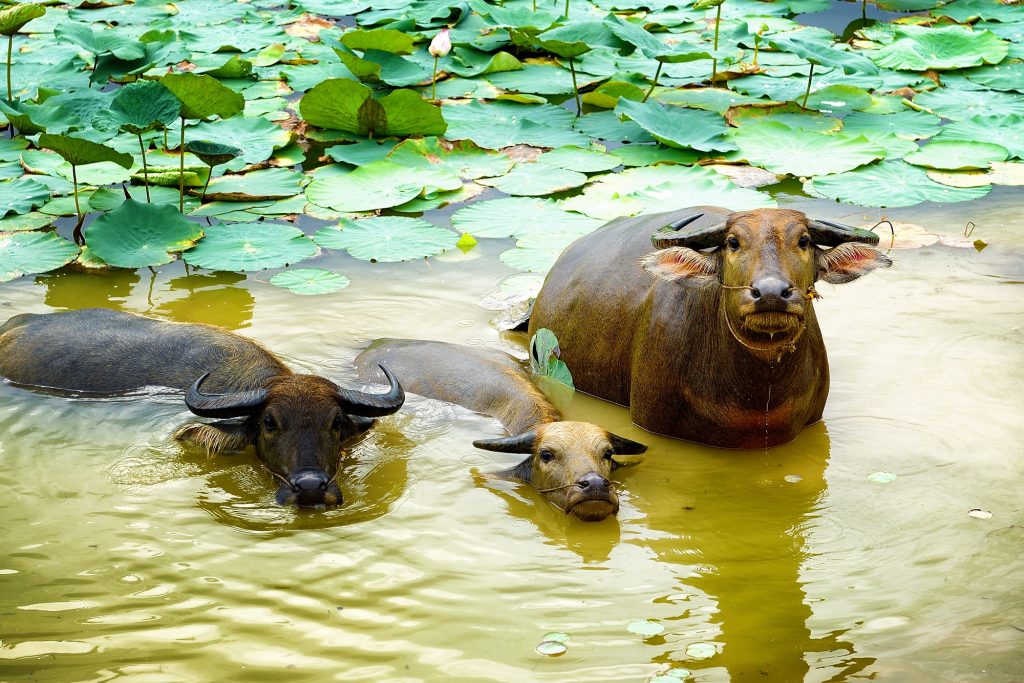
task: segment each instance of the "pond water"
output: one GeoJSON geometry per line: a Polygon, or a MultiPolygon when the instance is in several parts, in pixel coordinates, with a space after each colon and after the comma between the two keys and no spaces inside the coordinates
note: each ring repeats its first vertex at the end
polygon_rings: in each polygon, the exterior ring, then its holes
{"type": "MultiPolygon", "coordinates": [[[[515,463],[517,456],[477,451],[471,440],[502,433],[496,422],[416,396],[344,456],[344,508],[305,512],[274,505],[274,484],[249,454],[211,458],[168,439],[188,416],[177,396],[71,401],[0,385],[0,619],[0,675],[2,679],[196,681],[216,680],[527,681],[648,681],[662,673],[702,681],[1016,681],[1024,677],[1022,452],[1024,366],[1021,362],[1024,225],[1020,191],[999,188],[983,201],[892,210],[886,214],[956,239],[971,220],[985,250],[941,245],[892,251],[895,266],[844,286],[821,285],[817,309],[831,360],[832,388],[824,419],[787,446],[757,451],[723,451],[652,436],[630,425],[627,411],[582,395],[558,397],[568,418],[591,420],[652,447],[642,465],[618,470],[624,492],[619,519],[590,524],[568,520],[526,487],[491,483],[479,475],[515,463]],[[566,654],[547,658],[534,649],[552,630],[569,634],[566,654]]],[[[415,263],[370,265],[334,250],[313,264],[349,274],[353,285],[335,294],[304,298],[269,285],[265,274],[186,273],[182,265],[97,276],[67,270],[3,284],[0,317],[103,305],[170,319],[218,323],[264,342],[294,366],[349,381],[351,359],[369,340],[381,336],[421,337],[521,351],[521,338],[499,335],[481,301],[514,273],[496,258],[512,240],[483,240],[473,249],[415,263]]],[[[779,193],[780,204],[856,223],[882,214],[779,193]]]]}

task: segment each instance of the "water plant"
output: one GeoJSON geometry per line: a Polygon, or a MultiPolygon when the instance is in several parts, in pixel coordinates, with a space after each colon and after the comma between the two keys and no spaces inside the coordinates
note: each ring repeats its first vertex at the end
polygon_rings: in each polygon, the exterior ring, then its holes
{"type": "Polygon", "coordinates": [[[27,23],[44,15],[46,11],[44,5],[33,3],[15,4],[0,11],[0,34],[8,37],[8,43],[6,67],[7,100],[13,101],[12,77],[13,49],[13,37],[27,23]]]}

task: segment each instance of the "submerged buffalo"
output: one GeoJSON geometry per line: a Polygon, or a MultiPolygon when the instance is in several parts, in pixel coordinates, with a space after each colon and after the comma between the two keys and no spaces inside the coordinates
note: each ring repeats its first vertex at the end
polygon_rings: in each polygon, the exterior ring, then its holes
{"type": "Polygon", "coordinates": [[[776,445],[791,441],[805,425],[820,420],[829,387],[827,356],[813,307],[815,281],[844,284],[892,261],[866,244],[877,244],[879,238],[872,232],[811,219],[797,210],[769,209],[735,212],[715,207],[696,207],[660,214],[617,220],[575,242],[556,260],[534,304],[529,332],[548,327],[555,333],[577,389],[629,407],[635,423],[649,431],[720,447],[746,448],[776,445]]]}
{"type": "Polygon", "coordinates": [[[378,379],[378,367],[388,366],[399,373],[409,392],[460,405],[476,412],[497,418],[512,436],[474,441],[475,447],[500,452],[529,454],[521,463],[493,476],[532,485],[558,508],[585,521],[599,521],[617,513],[619,506],[618,496],[609,478],[612,470],[619,466],[615,456],[639,454],[646,451],[646,446],[611,433],[591,423],[562,421],[558,411],[529,379],[527,372],[512,356],[499,351],[429,341],[385,339],[376,342],[355,359],[362,379],[378,379]]]}
{"type": "Polygon", "coordinates": [[[212,454],[253,446],[264,467],[278,480],[277,500],[281,504],[295,503],[302,506],[340,504],[343,496],[336,482],[342,444],[372,426],[372,418],[396,412],[404,402],[404,392],[393,374],[381,368],[391,388],[384,394],[371,394],[339,387],[324,377],[293,373],[277,357],[256,342],[214,326],[168,322],[102,309],[90,309],[41,315],[25,314],[13,317],[0,328],[0,377],[29,388],[107,394],[123,393],[149,385],[186,390],[187,409],[201,417],[243,419],[186,424],[177,431],[174,438],[199,445],[212,454]]]}

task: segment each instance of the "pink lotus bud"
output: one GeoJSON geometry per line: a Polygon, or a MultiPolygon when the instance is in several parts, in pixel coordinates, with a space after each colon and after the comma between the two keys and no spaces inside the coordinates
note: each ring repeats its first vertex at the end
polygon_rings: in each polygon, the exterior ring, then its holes
{"type": "Polygon", "coordinates": [[[451,50],[452,46],[450,38],[450,30],[446,28],[435,35],[428,48],[429,54],[436,58],[446,56],[451,50]]]}

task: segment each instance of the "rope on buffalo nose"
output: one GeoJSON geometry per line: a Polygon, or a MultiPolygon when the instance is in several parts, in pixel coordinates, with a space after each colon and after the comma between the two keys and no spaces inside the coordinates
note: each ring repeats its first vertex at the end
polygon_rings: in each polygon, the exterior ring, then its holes
{"type": "MultiPolygon", "coordinates": [[[[540,493],[544,493],[562,490],[574,487],[585,488],[577,482],[575,482],[562,486],[543,489],[535,489],[540,493]]],[[[616,490],[616,482],[608,480],[607,486],[612,490],[616,490]]]]}

